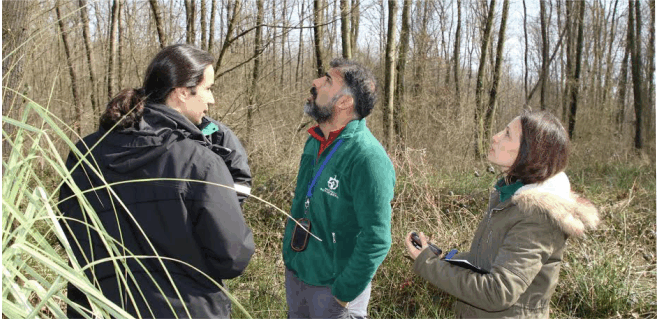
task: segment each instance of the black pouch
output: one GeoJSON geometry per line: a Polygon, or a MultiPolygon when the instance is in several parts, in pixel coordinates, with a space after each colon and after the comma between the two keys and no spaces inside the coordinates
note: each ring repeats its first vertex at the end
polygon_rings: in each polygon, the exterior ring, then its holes
{"type": "Polygon", "coordinates": [[[306,249],[310,235],[309,233],[311,226],[310,221],[306,218],[297,219],[298,223],[295,223],[295,227],[293,233],[291,241],[291,247],[294,251],[299,252],[303,251],[306,249]],[[301,224],[307,231],[300,227],[299,224],[301,224]]]}

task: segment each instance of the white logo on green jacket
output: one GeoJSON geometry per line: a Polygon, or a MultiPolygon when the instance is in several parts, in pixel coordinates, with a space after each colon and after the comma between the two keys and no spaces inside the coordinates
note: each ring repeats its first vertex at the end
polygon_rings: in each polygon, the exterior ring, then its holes
{"type": "Polygon", "coordinates": [[[330,177],[327,184],[328,188],[322,188],[321,190],[329,195],[339,199],[339,197],[336,192],[333,191],[338,188],[339,184],[339,180],[337,179],[337,175],[334,177],[330,177]]]}
{"type": "Polygon", "coordinates": [[[330,177],[328,181],[328,187],[332,190],[338,189],[337,188],[339,184],[339,180],[337,180],[337,175],[334,177],[330,177]]]}

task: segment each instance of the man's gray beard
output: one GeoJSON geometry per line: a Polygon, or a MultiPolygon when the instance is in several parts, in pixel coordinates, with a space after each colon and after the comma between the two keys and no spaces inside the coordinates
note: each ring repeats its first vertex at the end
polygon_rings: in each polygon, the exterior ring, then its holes
{"type": "Polygon", "coordinates": [[[333,107],[335,103],[333,100],[326,106],[321,106],[314,102],[306,102],[304,106],[304,112],[315,120],[319,124],[325,123],[332,118],[333,114],[333,107]]]}

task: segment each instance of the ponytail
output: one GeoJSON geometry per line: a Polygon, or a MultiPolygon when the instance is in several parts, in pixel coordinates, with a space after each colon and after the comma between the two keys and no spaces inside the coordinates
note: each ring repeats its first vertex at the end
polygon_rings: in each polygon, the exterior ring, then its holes
{"type": "Polygon", "coordinates": [[[146,96],[143,88],[137,89],[125,89],[118,93],[107,105],[106,109],[100,118],[100,126],[106,130],[110,130],[116,125],[117,130],[136,127],[141,119],[143,112],[146,96]]]}

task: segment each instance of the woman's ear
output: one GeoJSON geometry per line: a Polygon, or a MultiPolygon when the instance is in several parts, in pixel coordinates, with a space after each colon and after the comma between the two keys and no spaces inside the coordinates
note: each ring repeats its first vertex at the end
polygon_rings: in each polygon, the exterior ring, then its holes
{"type": "Polygon", "coordinates": [[[171,95],[176,102],[180,102],[184,103],[189,97],[190,93],[188,88],[180,87],[176,87],[171,93],[171,95]]]}
{"type": "Polygon", "coordinates": [[[172,90],[167,98],[167,100],[166,104],[176,109],[177,109],[186,102],[187,99],[189,95],[188,88],[177,87],[172,90]]]}

